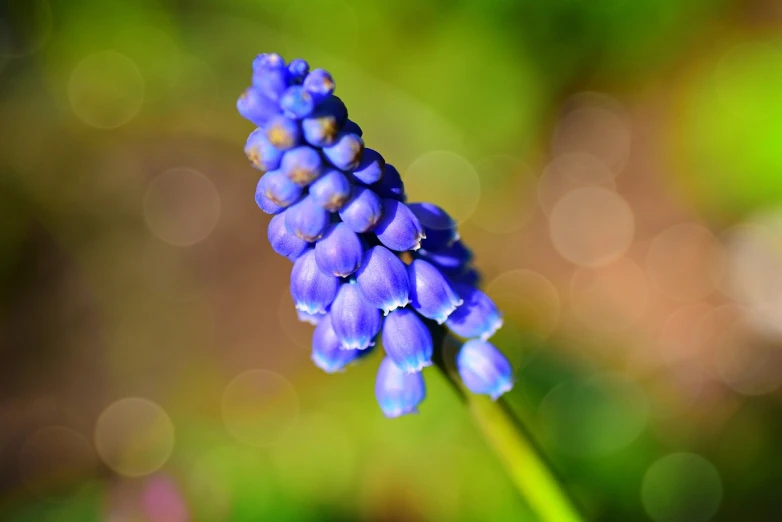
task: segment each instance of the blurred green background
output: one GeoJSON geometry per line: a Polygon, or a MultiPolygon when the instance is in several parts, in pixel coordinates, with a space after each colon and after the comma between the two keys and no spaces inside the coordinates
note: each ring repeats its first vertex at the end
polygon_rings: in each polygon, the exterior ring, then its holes
{"type": "Polygon", "coordinates": [[[474,428],[456,394],[434,367],[425,372],[429,395],[418,416],[385,420],[372,396],[377,353],[340,376],[325,376],[308,361],[309,325],[298,324],[287,291],[289,263],[273,254],[264,237],[268,218],[252,202],[258,173],[248,165],[241,148],[252,127],[235,113],[234,101],[250,80],[250,64],[256,53],[273,51],[329,69],[364,138],[402,171],[411,200],[429,199],[451,211],[474,250],[489,293],[504,309],[507,324],[495,338],[517,369],[517,385],[507,398],[548,453],[592,521],[782,520],[782,146],[782,4],[777,0],[396,0],[3,0],[0,22],[0,519],[15,522],[333,520],[536,520],[474,428]]]}

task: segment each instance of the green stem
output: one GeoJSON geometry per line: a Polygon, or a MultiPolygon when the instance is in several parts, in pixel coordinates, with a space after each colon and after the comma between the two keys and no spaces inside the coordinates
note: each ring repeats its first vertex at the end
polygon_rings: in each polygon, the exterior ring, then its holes
{"type": "Polygon", "coordinates": [[[503,399],[495,401],[485,396],[465,393],[454,372],[449,370],[444,352],[445,344],[450,342],[442,328],[432,328],[433,338],[443,349],[436,351],[435,361],[464,400],[474,420],[485,439],[498,457],[518,490],[541,520],[547,522],[582,522],[584,519],[539,447],[503,399]]]}

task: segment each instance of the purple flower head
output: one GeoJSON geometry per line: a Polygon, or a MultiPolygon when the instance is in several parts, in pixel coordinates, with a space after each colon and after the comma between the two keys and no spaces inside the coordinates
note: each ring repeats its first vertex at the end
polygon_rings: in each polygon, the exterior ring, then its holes
{"type": "Polygon", "coordinates": [[[426,240],[422,241],[421,247],[428,250],[435,250],[447,247],[459,238],[456,222],[446,212],[436,205],[429,203],[412,203],[408,205],[410,209],[417,217],[423,226],[426,240]]]}
{"type": "Polygon", "coordinates": [[[294,261],[304,253],[309,248],[309,243],[290,233],[285,226],[285,212],[274,216],[269,223],[267,230],[267,234],[269,242],[272,248],[276,253],[294,261]]]}
{"type": "Polygon", "coordinates": [[[466,387],[474,393],[488,395],[495,400],[500,396],[510,390],[513,385],[513,374],[511,366],[503,354],[493,345],[483,340],[473,339],[463,345],[457,356],[457,368],[460,376],[466,387]]]}
{"type": "Polygon", "coordinates": [[[463,302],[459,295],[455,292],[447,278],[433,265],[421,259],[416,259],[407,267],[410,283],[410,298],[413,309],[423,316],[436,321],[438,324],[442,324],[463,302]]]}
{"type": "Polygon", "coordinates": [[[268,182],[268,178],[264,175],[260,179],[256,185],[255,198],[256,203],[262,211],[268,214],[277,214],[283,211],[285,208],[275,203],[267,197],[266,184],[268,182]]]}
{"type": "Polygon", "coordinates": [[[294,85],[287,88],[282,95],[280,99],[280,106],[285,116],[292,119],[299,120],[312,114],[315,108],[315,102],[311,94],[302,87],[297,85],[294,85]]]}
{"type": "Polygon", "coordinates": [[[315,251],[316,260],[320,269],[326,273],[340,277],[345,277],[355,272],[361,264],[364,252],[364,248],[361,240],[356,233],[351,230],[342,222],[328,227],[320,240],[316,242],[315,251]]]}
{"type": "Polygon", "coordinates": [[[304,80],[303,87],[312,97],[316,102],[320,102],[327,98],[335,89],[335,83],[331,75],[323,69],[315,69],[309,73],[304,80]]]}
{"type": "Polygon", "coordinates": [[[357,283],[365,298],[371,305],[382,310],[386,314],[395,309],[406,306],[409,302],[409,282],[404,263],[395,255],[383,246],[375,246],[367,251],[364,255],[361,266],[356,274],[357,283]]]}
{"type": "Polygon", "coordinates": [[[405,204],[393,199],[382,199],[382,216],[374,231],[381,243],[392,250],[399,251],[418,250],[425,235],[421,224],[418,219],[405,204]]]}
{"type": "Polygon", "coordinates": [[[326,275],[318,268],[313,249],[310,249],[296,260],[291,272],[290,289],[296,309],[312,314],[325,313],[335,298],[340,285],[338,277],[326,275]]]}
{"type": "Polygon", "coordinates": [[[287,210],[285,224],[287,229],[290,233],[303,240],[309,242],[313,242],[320,238],[329,223],[329,216],[328,212],[315,202],[312,197],[309,196],[302,199],[287,210]]]}
{"type": "Polygon", "coordinates": [[[273,202],[281,207],[286,208],[299,200],[302,194],[302,188],[294,183],[280,170],[275,170],[266,173],[263,177],[267,179],[264,183],[266,197],[273,202]]]}
{"type": "Polygon", "coordinates": [[[361,159],[364,148],[364,143],[361,137],[355,134],[341,132],[336,137],[332,144],[323,147],[323,153],[332,165],[343,171],[348,171],[358,167],[361,159]]]}
{"type": "Polygon", "coordinates": [[[439,268],[445,273],[451,276],[455,276],[462,273],[466,270],[468,263],[473,259],[473,254],[460,240],[456,240],[450,246],[431,251],[422,248],[418,253],[421,258],[425,259],[439,268]]]}
{"type": "Polygon", "coordinates": [[[358,233],[366,232],[372,229],[382,217],[382,204],[380,198],[371,190],[364,187],[354,186],[351,197],[339,211],[339,216],[346,225],[354,231],[358,233]]]}
{"type": "Polygon", "coordinates": [[[464,301],[447,319],[446,326],[457,335],[464,338],[480,338],[484,340],[488,339],[502,326],[502,316],[491,299],[483,292],[475,288],[461,284],[456,284],[455,288],[457,292],[464,301]]]}
{"type": "Polygon", "coordinates": [[[332,320],[330,314],[325,314],[318,323],[313,334],[311,357],[316,366],[328,373],[342,372],[345,367],[357,359],[360,355],[360,351],[342,349],[339,339],[332,325],[332,320]]]}
{"type": "Polygon", "coordinates": [[[266,137],[264,132],[259,128],[254,131],[249,135],[245,145],[245,154],[255,168],[263,172],[273,170],[279,167],[283,154],[283,152],[272,145],[266,137]]]}
{"type": "Polygon", "coordinates": [[[398,170],[392,165],[386,164],[382,177],[379,181],[372,185],[372,189],[382,198],[389,198],[404,202],[406,199],[404,185],[398,170]]]}
{"type": "Polygon", "coordinates": [[[321,173],[323,166],[321,157],[317,150],[307,146],[300,146],[285,152],[282,158],[280,169],[295,183],[302,186],[306,186],[319,177],[321,173]]]}
{"type": "Polygon", "coordinates": [[[288,65],[288,69],[290,80],[292,84],[300,84],[303,82],[309,71],[309,65],[307,61],[302,59],[293,59],[288,65]]]}
{"type": "Polygon", "coordinates": [[[387,355],[399,369],[407,373],[420,372],[423,368],[432,364],[433,342],[430,332],[417,314],[408,308],[400,308],[389,313],[384,321],[382,333],[383,346],[387,355]]]}
{"type": "Polygon", "coordinates": [[[284,151],[294,147],[299,143],[301,134],[298,123],[282,115],[275,115],[267,121],[264,127],[265,137],[277,150],[284,151]]]}
{"type": "Polygon", "coordinates": [[[353,170],[352,174],[357,180],[366,185],[370,185],[377,182],[382,178],[385,165],[385,161],[381,155],[373,149],[365,148],[358,166],[353,170]]]}
{"type": "Polygon", "coordinates": [[[375,392],[379,406],[386,417],[393,418],[412,413],[417,413],[417,407],[424,400],[426,393],[423,377],[421,373],[407,373],[401,370],[387,357],[381,363],[377,373],[375,392]]]}
{"type": "Polygon", "coordinates": [[[355,283],[342,284],[331,308],[332,324],[343,349],[348,350],[364,350],[374,345],[374,339],[380,330],[382,321],[380,311],[366,301],[355,283]]]}
{"type": "Polygon", "coordinates": [[[241,116],[247,119],[259,127],[264,125],[267,120],[281,111],[278,104],[273,100],[265,96],[258,88],[250,87],[244,91],[237,101],[237,109],[241,116]]]}
{"type": "Polygon", "coordinates": [[[309,194],[317,203],[327,210],[334,212],[340,210],[345,203],[350,198],[352,186],[348,179],[342,172],[333,169],[327,171],[309,187],[309,194]]]}

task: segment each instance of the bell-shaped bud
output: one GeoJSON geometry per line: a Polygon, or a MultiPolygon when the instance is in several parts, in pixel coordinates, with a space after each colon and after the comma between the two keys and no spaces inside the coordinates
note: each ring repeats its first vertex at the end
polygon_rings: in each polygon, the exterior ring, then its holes
{"type": "Polygon", "coordinates": [[[377,182],[382,178],[385,165],[385,160],[378,152],[372,149],[365,148],[358,166],[352,172],[353,177],[365,185],[370,185],[377,182]]]}
{"type": "Polygon", "coordinates": [[[309,65],[307,61],[302,59],[293,59],[288,65],[288,70],[291,83],[296,84],[300,84],[303,82],[309,71],[309,65]]]}
{"type": "Polygon", "coordinates": [[[281,55],[274,53],[260,53],[254,59],[252,65],[253,73],[271,69],[277,69],[285,67],[285,62],[281,55]]]}
{"type": "Polygon", "coordinates": [[[237,101],[237,109],[241,116],[252,122],[259,127],[263,126],[268,119],[280,112],[278,104],[264,95],[258,88],[250,87],[244,91],[237,101]]]}
{"type": "Polygon", "coordinates": [[[284,208],[271,200],[267,197],[266,183],[269,179],[265,175],[260,178],[256,186],[255,197],[256,203],[262,211],[268,214],[277,214],[285,210],[284,208]]]}
{"type": "Polygon", "coordinates": [[[327,210],[334,212],[338,211],[350,197],[352,186],[346,175],[335,169],[327,171],[309,187],[309,194],[315,201],[327,210]]]}
{"type": "Polygon", "coordinates": [[[286,151],[282,157],[280,169],[288,176],[290,180],[299,185],[304,186],[308,185],[320,176],[323,167],[322,160],[318,151],[308,146],[300,146],[286,151]]]}
{"type": "Polygon", "coordinates": [[[347,227],[344,223],[337,223],[328,227],[321,238],[317,242],[315,248],[315,255],[319,266],[325,273],[341,277],[346,277],[358,269],[362,261],[364,250],[362,242],[358,235],[347,227]]]}
{"type": "Polygon", "coordinates": [[[455,275],[450,276],[453,283],[463,285],[470,287],[477,287],[480,285],[482,278],[480,272],[473,267],[467,266],[463,271],[455,275]]]}
{"type": "Polygon", "coordinates": [[[347,283],[341,285],[330,311],[332,325],[343,349],[348,350],[364,350],[374,345],[374,339],[380,330],[382,322],[380,311],[366,301],[359,289],[355,283],[347,283]]]}
{"type": "Polygon", "coordinates": [[[313,69],[306,77],[303,83],[303,87],[312,97],[315,101],[315,103],[319,103],[327,98],[335,90],[335,83],[330,73],[323,69],[313,69]]]}
{"type": "Polygon", "coordinates": [[[287,88],[280,98],[280,106],[285,116],[292,119],[299,120],[312,114],[315,108],[315,102],[310,93],[305,90],[302,86],[294,85],[287,88]]]}
{"type": "Polygon", "coordinates": [[[376,183],[372,185],[372,189],[376,191],[381,198],[389,198],[403,202],[406,200],[404,184],[398,171],[392,164],[386,164],[382,178],[376,183]]]}
{"type": "Polygon", "coordinates": [[[413,309],[423,316],[442,324],[463,302],[444,275],[433,265],[421,259],[417,259],[407,266],[410,283],[410,298],[413,309]]]}
{"type": "Polygon", "coordinates": [[[318,322],[313,335],[311,357],[316,366],[328,373],[333,373],[341,371],[348,365],[359,357],[361,352],[354,350],[346,350],[341,348],[340,341],[332,326],[332,321],[329,313],[321,317],[323,318],[318,322]]]}
{"type": "Polygon", "coordinates": [[[363,131],[358,124],[351,120],[347,119],[342,127],[343,132],[355,134],[362,138],[363,135],[363,131]]]}
{"type": "Polygon", "coordinates": [[[290,290],[296,309],[312,314],[325,313],[336,296],[340,282],[338,278],[324,274],[318,267],[315,259],[314,250],[310,249],[297,259],[291,272],[290,285],[290,290]]]}
{"type": "Polygon", "coordinates": [[[317,326],[323,318],[327,317],[327,312],[323,312],[315,313],[311,314],[305,311],[297,310],[297,317],[300,322],[305,322],[314,326],[317,326]]]}
{"type": "Polygon", "coordinates": [[[298,123],[282,115],[276,115],[268,120],[264,128],[265,135],[268,141],[278,150],[284,151],[294,147],[299,143],[301,132],[298,123]]]}
{"type": "Polygon", "coordinates": [[[395,309],[406,306],[409,302],[409,280],[404,263],[395,255],[383,246],[375,246],[365,253],[361,265],[356,274],[356,280],[361,291],[367,301],[373,306],[382,310],[386,314],[395,309]]]}
{"type": "Polygon", "coordinates": [[[290,78],[289,73],[283,62],[280,66],[268,66],[255,69],[253,73],[253,86],[259,90],[264,96],[274,101],[279,102],[282,96],[288,87],[290,78]]]}
{"type": "Polygon", "coordinates": [[[426,236],[419,220],[405,204],[393,199],[386,198],[382,200],[382,217],[375,228],[374,232],[382,244],[392,250],[398,251],[417,250],[426,236]]]}
{"type": "Polygon", "coordinates": [[[259,128],[252,132],[248,137],[244,150],[247,157],[255,168],[263,172],[278,169],[283,155],[283,152],[272,145],[265,136],[265,133],[259,128]]]}
{"type": "Polygon", "coordinates": [[[459,238],[456,222],[441,208],[431,203],[412,203],[408,205],[423,226],[425,234],[425,240],[421,242],[421,247],[428,250],[437,250],[448,246],[459,238]]]}
{"type": "Polygon", "coordinates": [[[417,314],[409,308],[400,308],[389,313],[384,322],[382,332],[383,347],[389,359],[391,359],[398,368],[407,373],[420,372],[423,368],[432,364],[433,343],[431,335],[428,329],[417,314]]]}
{"type": "Polygon", "coordinates": [[[332,165],[343,171],[349,171],[355,169],[359,164],[364,148],[364,142],[358,135],[342,132],[336,136],[334,143],[322,148],[323,153],[332,165]]]}
{"type": "Polygon", "coordinates": [[[267,198],[276,204],[284,208],[288,207],[300,199],[302,192],[302,188],[294,183],[280,170],[274,170],[263,175],[267,179],[264,186],[266,191],[267,198]]]}
{"type": "Polygon", "coordinates": [[[376,398],[382,411],[386,417],[393,418],[412,413],[417,413],[417,407],[424,399],[426,395],[424,380],[421,373],[406,373],[399,369],[389,358],[384,358],[378,370],[375,390],[376,398]]]}
{"type": "Polygon", "coordinates": [[[363,233],[372,229],[382,217],[382,206],[380,198],[371,190],[364,187],[354,186],[352,190],[351,198],[346,202],[339,212],[340,217],[347,226],[356,233],[363,233]]]}
{"type": "Polygon", "coordinates": [[[285,224],[287,229],[290,233],[303,240],[309,242],[314,242],[322,235],[329,223],[329,216],[328,212],[315,202],[311,197],[307,196],[302,199],[290,207],[285,213],[286,217],[285,224]]]}
{"type": "Polygon", "coordinates": [[[269,242],[272,248],[276,253],[294,261],[304,253],[310,245],[307,242],[290,233],[285,226],[285,214],[284,212],[273,217],[270,222],[267,229],[267,234],[269,242]]]}
{"type": "Polygon", "coordinates": [[[511,366],[503,354],[494,345],[482,340],[474,339],[468,341],[463,345],[456,358],[457,369],[464,384],[472,393],[489,395],[494,400],[513,388],[513,374],[511,366]]]}
{"type": "Polygon", "coordinates": [[[502,316],[491,299],[486,294],[479,290],[462,284],[454,284],[455,289],[464,302],[446,319],[446,326],[455,334],[464,338],[480,338],[485,340],[491,337],[502,325],[502,316]]]}
{"type": "Polygon", "coordinates": [[[473,254],[460,240],[456,240],[449,246],[433,251],[423,248],[417,253],[421,258],[426,260],[438,267],[445,273],[453,278],[466,270],[467,264],[473,259],[473,254]]]}

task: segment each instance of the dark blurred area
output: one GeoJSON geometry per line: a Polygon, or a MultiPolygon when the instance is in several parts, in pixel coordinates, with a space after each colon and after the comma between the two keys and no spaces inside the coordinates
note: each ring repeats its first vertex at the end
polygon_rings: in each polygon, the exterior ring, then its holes
{"type": "Polygon", "coordinates": [[[717,521],[782,519],[782,394],[782,3],[777,0],[491,0],[375,2],[368,0],[3,0],[0,12],[0,465],[0,520],[27,521],[536,520],[472,425],[458,397],[434,368],[425,372],[429,396],[417,416],[387,421],[373,400],[377,353],[340,376],[323,375],[309,360],[310,325],[299,323],[287,291],[289,267],[265,242],[268,219],[252,202],[258,176],[241,151],[251,127],[234,110],[257,52],[276,52],[329,69],[366,142],[401,170],[411,200],[430,200],[453,213],[484,277],[484,288],[505,312],[505,326],[494,338],[517,370],[517,385],[507,400],[545,448],[592,520],[717,521]]]}

